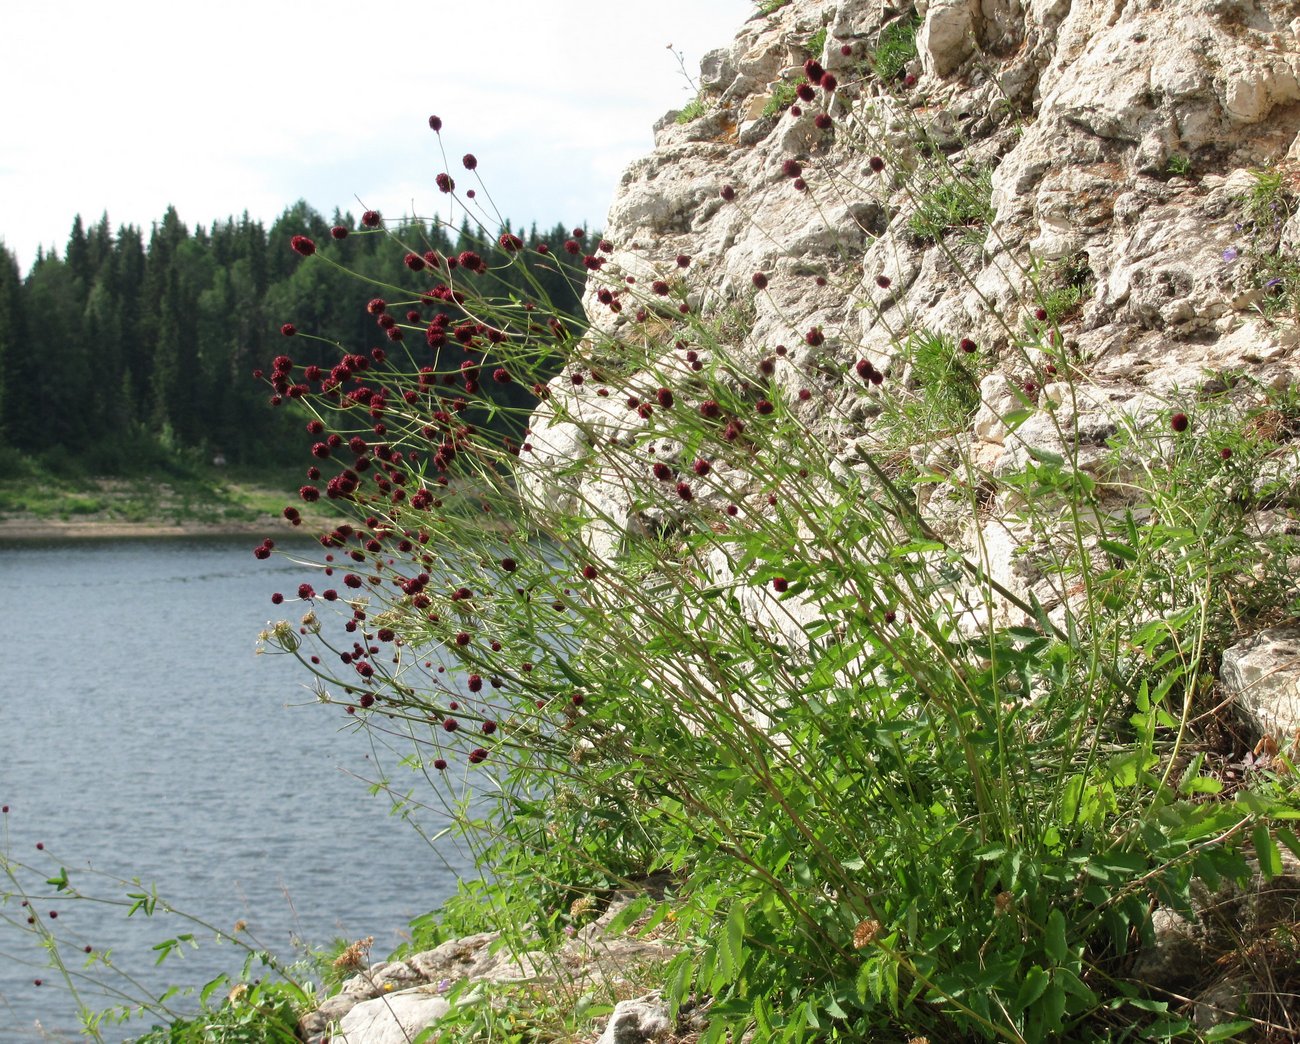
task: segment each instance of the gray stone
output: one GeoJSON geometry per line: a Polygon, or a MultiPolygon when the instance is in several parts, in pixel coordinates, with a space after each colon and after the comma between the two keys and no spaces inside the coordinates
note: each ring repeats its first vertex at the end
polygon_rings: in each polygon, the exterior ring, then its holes
{"type": "Polygon", "coordinates": [[[736,78],[737,72],[732,62],[730,50],[726,48],[713,49],[705,54],[700,63],[700,83],[702,87],[720,93],[725,91],[736,78]]]}
{"type": "Polygon", "coordinates": [[[433,1025],[450,1010],[450,1004],[435,988],[419,987],[391,993],[358,1003],[343,1017],[335,1039],[346,1044],[408,1044],[423,1031],[433,1025]]]}
{"type": "Polygon", "coordinates": [[[1222,659],[1221,678],[1234,695],[1236,707],[1246,715],[1259,734],[1271,736],[1281,743],[1293,742],[1300,727],[1300,627],[1284,626],[1263,630],[1226,650],[1222,659]]]}
{"type": "Polygon", "coordinates": [[[956,71],[977,45],[976,32],[981,18],[979,0],[931,0],[923,24],[917,34],[917,47],[923,68],[928,75],[945,77],[956,71]]]}
{"type": "Polygon", "coordinates": [[[1223,979],[1204,990],[1196,998],[1193,1010],[1193,1022],[1197,1029],[1207,1030],[1235,1020],[1241,1013],[1252,988],[1252,983],[1241,975],[1234,975],[1223,979]]]}
{"type": "Polygon", "coordinates": [[[1134,962],[1132,977],[1140,982],[1164,989],[1171,989],[1194,980],[1201,975],[1209,957],[1203,933],[1195,924],[1171,909],[1160,906],[1152,915],[1153,942],[1142,948],[1134,962]]]}
{"type": "Polygon", "coordinates": [[[617,1004],[596,1044],[645,1044],[660,1039],[672,1029],[667,1006],[657,995],[653,994],[639,999],[622,1001],[617,1004]]]}

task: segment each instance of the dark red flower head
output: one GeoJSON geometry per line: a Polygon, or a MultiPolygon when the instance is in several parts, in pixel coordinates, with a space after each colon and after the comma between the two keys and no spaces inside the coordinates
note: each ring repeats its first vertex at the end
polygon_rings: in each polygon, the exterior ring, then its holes
{"type": "Polygon", "coordinates": [[[730,185],[723,185],[720,191],[721,198],[725,201],[730,201],[734,200],[736,193],[734,187],[730,185]]]}
{"type": "Polygon", "coordinates": [[[1179,412],[1172,415],[1170,419],[1170,425],[1173,431],[1177,433],[1181,433],[1187,429],[1189,425],[1189,419],[1185,413],[1179,412]]]}
{"type": "Polygon", "coordinates": [[[315,253],[316,247],[315,243],[308,237],[301,235],[296,235],[291,238],[291,248],[296,252],[303,256],[309,256],[315,253]]]}
{"type": "Polygon", "coordinates": [[[814,84],[820,82],[825,71],[821,64],[815,59],[809,58],[804,65],[804,71],[808,81],[814,84]]]}
{"type": "Polygon", "coordinates": [[[512,233],[503,233],[499,238],[498,242],[501,248],[509,252],[516,252],[523,248],[523,243],[521,239],[512,233]]]}
{"type": "Polygon", "coordinates": [[[755,272],[752,277],[753,284],[757,289],[762,290],[768,286],[768,277],[763,272],[755,272]]]}
{"type": "Polygon", "coordinates": [[[424,258],[417,254],[409,252],[404,257],[404,263],[406,267],[412,271],[419,271],[426,267],[426,262],[424,258]]]}
{"type": "Polygon", "coordinates": [[[361,223],[366,227],[373,228],[380,226],[382,220],[380,212],[373,210],[368,210],[362,213],[361,223]]]}
{"type": "Polygon", "coordinates": [[[291,323],[285,323],[281,326],[280,331],[283,336],[294,336],[296,333],[296,327],[291,323]]]}
{"type": "Polygon", "coordinates": [[[962,338],[959,343],[960,350],[966,353],[974,353],[977,349],[977,345],[975,341],[969,338],[962,338]]]}
{"type": "Polygon", "coordinates": [[[838,85],[837,79],[833,74],[826,72],[820,77],[820,85],[824,91],[830,93],[835,91],[838,85]]]}
{"type": "Polygon", "coordinates": [[[882,172],[884,170],[885,166],[884,160],[878,156],[872,156],[869,161],[869,166],[872,171],[878,173],[882,172]]]}
{"type": "Polygon", "coordinates": [[[333,226],[330,231],[331,237],[337,240],[341,240],[347,237],[350,231],[344,226],[333,226]]]}
{"type": "Polygon", "coordinates": [[[449,175],[444,172],[437,175],[435,179],[436,184],[439,190],[444,193],[449,193],[455,190],[455,182],[449,175]]]}
{"type": "Polygon", "coordinates": [[[817,129],[824,130],[831,128],[833,125],[833,121],[832,117],[825,113],[819,113],[814,119],[814,124],[817,129]]]}
{"type": "Polygon", "coordinates": [[[782,165],[782,171],[787,177],[794,178],[800,177],[802,173],[802,166],[796,159],[786,159],[782,165]]]}
{"type": "Polygon", "coordinates": [[[472,153],[468,153],[463,156],[462,163],[466,170],[474,170],[477,166],[478,162],[476,157],[472,153]]]}
{"type": "Polygon", "coordinates": [[[807,344],[812,347],[817,347],[823,344],[825,339],[822,331],[820,327],[814,327],[806,332],[804,339],[807,344]]]}
{"type": "Polygon", "coordinates": [[[443,124],[441,118],[436,115],[431,115],[428,119],[428,123],[431,129],[436,132],[440,132],[443,124]]]}

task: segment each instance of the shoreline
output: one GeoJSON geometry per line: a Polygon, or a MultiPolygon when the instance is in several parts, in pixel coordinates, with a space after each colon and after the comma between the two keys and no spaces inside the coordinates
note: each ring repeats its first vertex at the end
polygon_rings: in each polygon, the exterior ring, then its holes
{"type": "Polygon", "coordinates": [[[242,522],[180,522],[170,523],[157,520],[130,522],[118,520],[87,520],[69,521],[28,517],[0,518],[0,542],[27,542],[45,540],[71,540],[149,538],[174,538],[279,535],[286,526],[284,520],[267,516],[265,520],[242,522]]]}

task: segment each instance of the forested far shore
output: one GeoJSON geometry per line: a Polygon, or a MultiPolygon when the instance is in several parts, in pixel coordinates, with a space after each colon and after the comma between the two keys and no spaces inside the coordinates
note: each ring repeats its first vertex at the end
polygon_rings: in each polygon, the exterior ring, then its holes
{"type": "MultiPolygon", "coordinates": [[[[450,254],[483,249],[511,227],[492,230],[407,219],[370,229],[338,210],[329,221],[300,200],[267,228],[247,215],[189,229],[172,206],[146,235],[133,224],[113,229],[106,215],[89,228],[77,215],[64,254],[41,252],[24,278],[14,255],[0,243],[0,453],[28,455],[55,469],[94,475],[133,473],[185,459],[281,469],[306,449],[301,414],[268,408],[269,387],[252,375],[287,348],[301,362],[332,366],[343,352],[365,352],[389,342],[365,306],[376,290],[344,269],[363,271],[390,294],[409,286],[412,305],[426,322],[437,309],[416,295],[439,281],[429,272],[412,272],[403,261],[408,252],[450,254]],[[289,248],[293,235],[307,235],[327,246],[334,265],[310,264],[289,248]],[[284,338],[280,330],[286,322],[312,337],[284,338]]],[[[530,265],[530,275],[560,312],[577,314],[583,282],[582,257],[594,250],[597,236],[562,225],[543,231],[513,229],[528,245],[577,239],[581,253],[554,252],[530,265]]],[[[539,293],[516,264],[483,273],[492,293],[528,299],[539,293]]],[[[512,386],[491,390],[504,405],[527,406],[528,389],[512,386]]]]}

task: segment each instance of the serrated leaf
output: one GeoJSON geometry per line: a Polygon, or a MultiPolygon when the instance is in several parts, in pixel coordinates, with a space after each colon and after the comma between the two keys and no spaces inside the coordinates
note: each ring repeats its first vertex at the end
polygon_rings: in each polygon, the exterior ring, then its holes
{"type": "Polygon", "coordinates": [[[745,956],[744,945],[745,917],[745,905],[737,900],[731,904],[719,946],[721,959],[719,963],[718,976],[724,978],[727,983],[734,981],[743,965],[745,956]]]}
{"type": "Polygon", "coordinates": [[[607,937],[617,936],[625,932],[628,926],[642,914],[652,901],[649,896],[642,896],[622,909],[610,922],[605,931],[607,937]]]}

